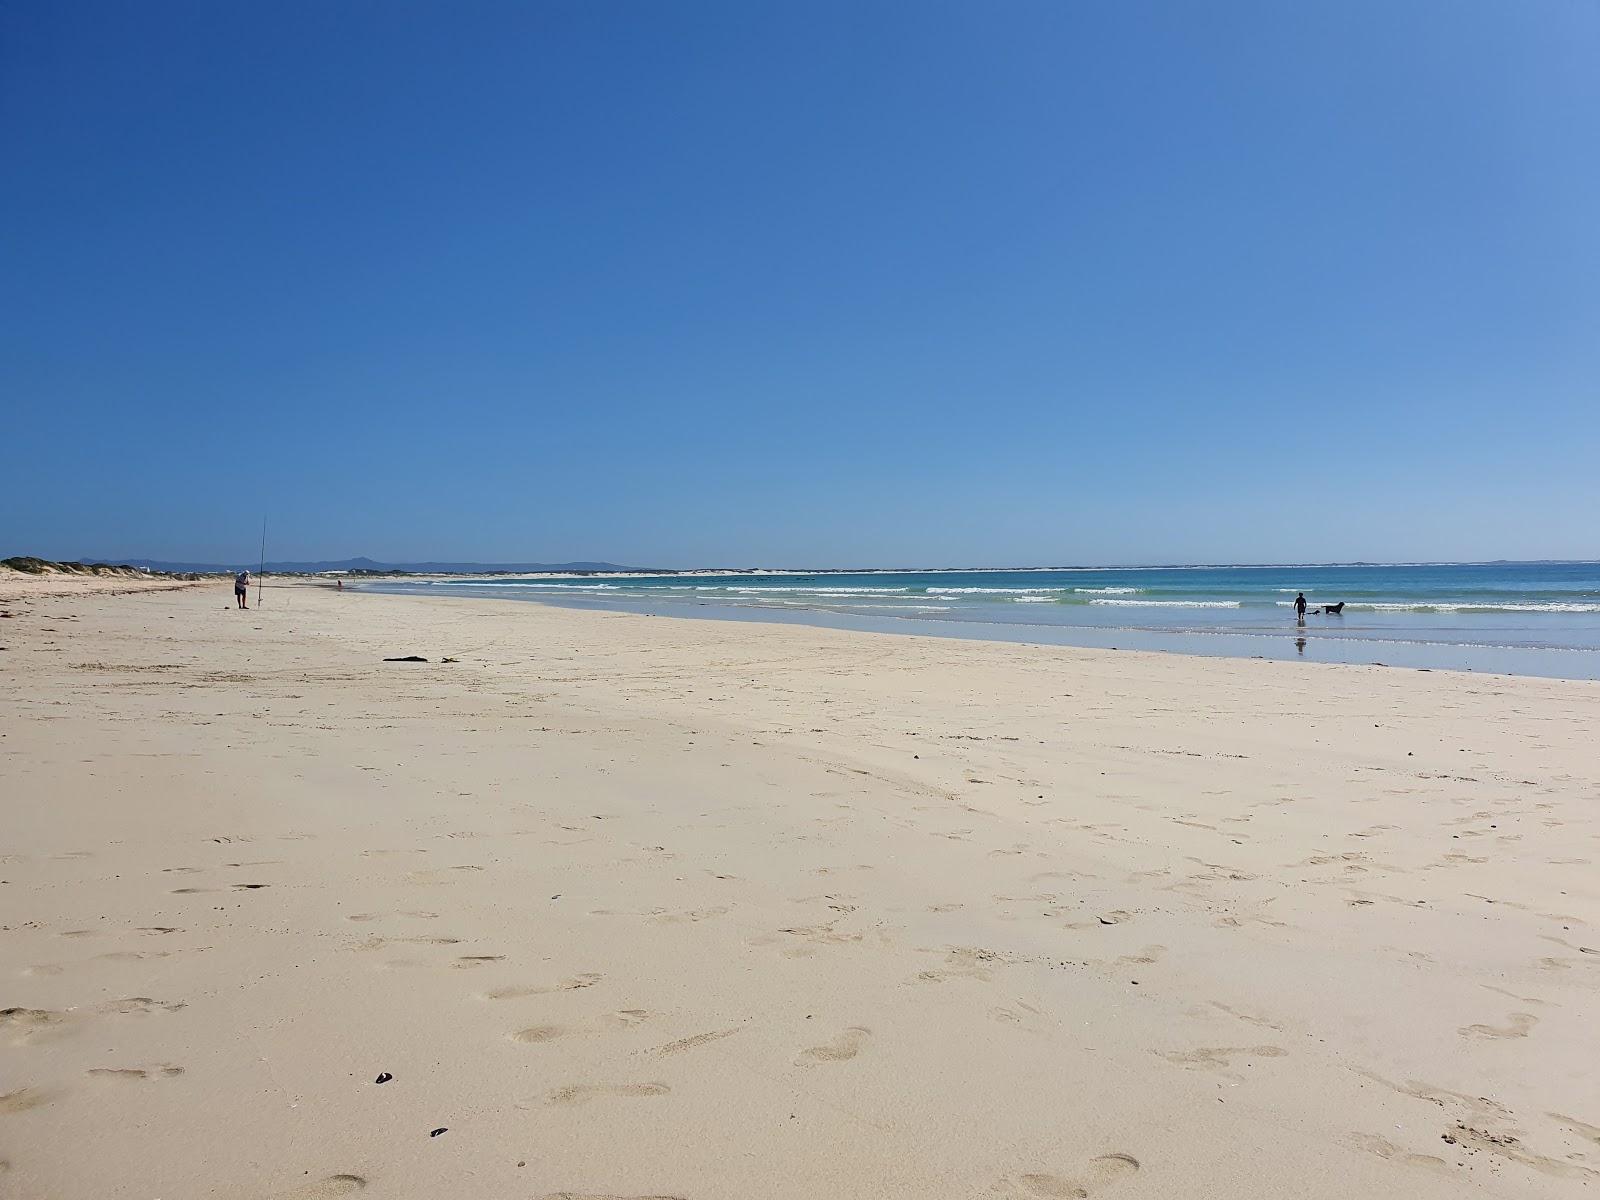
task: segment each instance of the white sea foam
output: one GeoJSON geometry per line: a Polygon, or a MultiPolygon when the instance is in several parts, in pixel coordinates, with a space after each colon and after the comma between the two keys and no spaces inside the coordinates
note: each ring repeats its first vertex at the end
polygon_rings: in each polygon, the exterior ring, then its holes
{"type": "Polygon", "coordinates": [[[831,585],[750,587],[729,585],[726,590],[739,594],[798,593],[823,596],[841,596],[869,594],[898,595],[910,591],[909,587],[854,587],[831,585]]]}
{"type": "MultiPolygon", "coordinates": [[[[1553,602],[1545,603],[1510,602],[1346,602],[1346,611],[1476,613],[1517,612],[1588,613],[1600,613],[1600,603],[1553,602]]],[[[1325,606],[1322,601],[1307,601],[1312,608],[1325,606]]],[[[1281,607],[1292,607],[1292,601],[1280,601],[1276,604],[1281,607]]]]}
{"type": "Polygon", "coordinates": [[[932,612],[951,611],[951,606],[894,603],[862,604],[858,603],[854,604],[845,603],[836,605],[830,607],[837,609],[851,609],[866,612],[899,611],[932,612]]]}
{"type": "Polygon", "coordinates": [[[1058,603],[1058,598],[1051,596],[1015,596],[1013,602],[1018,603],[1058,603]]]}
{"type": "Polygon", "coordinates": [[[593,591],[611,591],[620,590],[624,585],[612,584],[567,584],[506,581],[484,584],[464,583],[460,586],[490,586],[496,588],[510,588],[557,591],[561,592],[578,593],[593,591]]]}
{"type": "Polygon", "coordinates": [[[1129,587],[1101,587],[1097,588],[1073,588],[1074,592],[1080,594],[1099,594],[1112,595],[1135,594],[1141,593],[1144,589],[1129,587]]]}
{"type": "Polygon", "coordinates": [[[926,590],[929,595],[949,596],[969,594],[1021,595],[1030,594],[1059,593],[1068,590],[1061,588],[997,588],[975,587],[931,587],[926,590]]]}
{"type": "Polygon", "coordinates": [[[1524,603],[1514,602],[1494,603],[1446,602],[1434,603],[1374,603],[1354,603],[1346,606],[1353,609],[1380,611],[1492,612],[1600,613],[1600,604],[1582,603],[1524,603]]]}
{"type": "Polygon", "coordinates": [[[897,591],[893,592],[885,591],[871,591],[859,589],[853,590],[835,590],[818,591],[805,593],[806,597],[828,599],[852,599],[856,600],[865,599],[877,596],[894,597],[902,597],[903,593],[897,591]]]}
{"type": "Polygon", "coordinates": [[[1238,601],[1200,601],[1178,600],[1131,600],[1102,598],[1089,601],[1092,605],[1135,607],[1168,607],[1238,609],[1242,604],[1238,601]]]}

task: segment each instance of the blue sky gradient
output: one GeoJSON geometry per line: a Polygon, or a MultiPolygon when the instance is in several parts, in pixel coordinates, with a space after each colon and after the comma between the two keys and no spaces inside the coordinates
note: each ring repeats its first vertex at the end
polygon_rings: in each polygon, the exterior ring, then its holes
{"type": "Polygon", "coordinates": [[[0,397],[7,448],[0,553],[251,560],[265,512],[275,558],[597,560],[666,565],[950,565],[1600,557],[1600,8],[1588,3],[1371,0],[1330,5],[1034,0],[999,3],[680,3],[112,2],[0,7],[0,397]]]}

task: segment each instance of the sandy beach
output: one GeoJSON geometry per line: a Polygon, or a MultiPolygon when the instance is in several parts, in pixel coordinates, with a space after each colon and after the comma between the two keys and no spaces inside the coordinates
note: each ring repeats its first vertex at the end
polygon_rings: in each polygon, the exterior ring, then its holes
{"type": "Polygon", "coordinates": [[[263,606],[237,613],[225,581],[122,595],[0,587],[0,770],[4,793],[0,1024],[0,1191],[23,1200],[388,1197],[746,1200],[764,1198],[1513,1198],[1593,1195],[1600,1186],[1600,683],[1043,647],[268,586],[263,606]]]}

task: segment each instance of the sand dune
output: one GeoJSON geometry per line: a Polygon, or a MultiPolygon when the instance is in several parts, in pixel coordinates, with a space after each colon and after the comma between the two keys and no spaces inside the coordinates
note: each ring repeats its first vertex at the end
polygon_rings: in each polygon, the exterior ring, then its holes
{"type": "Polygon", "coordinates": [[[1600,684],[1046,648],[546,609],[535,605],[283,589],[241,613],[223,584],[146,595],[18,597],[0,629],[0,762],[5,796],[0,1045],[0,1147],[7,1193],[23,1197],[582,1197],[590,1200],[798,1198],[1561,1197],[1600,1188],[1600,756],[1594,752],[1600,684]]]}

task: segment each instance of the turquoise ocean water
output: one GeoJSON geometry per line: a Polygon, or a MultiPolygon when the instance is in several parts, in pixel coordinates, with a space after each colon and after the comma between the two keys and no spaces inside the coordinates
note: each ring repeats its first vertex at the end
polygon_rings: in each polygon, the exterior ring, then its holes
{"type": "Polygon", "coordinates": [[[1600,564],[1516,564],[1188,567],[995,571],[916,571],[630,575],[553,578],[476,577],[363,583],[364,590],[509,598],[677,616],[795,622],[882,631],[1220,655],[1445,668],[1590,679],[1600,678],[1600,564]],[[1300,626],[1291,608],[1296,591],[1304,591],[1313,609],[1344,601],[1340,615],[1311,613],[1300,626]]]}

